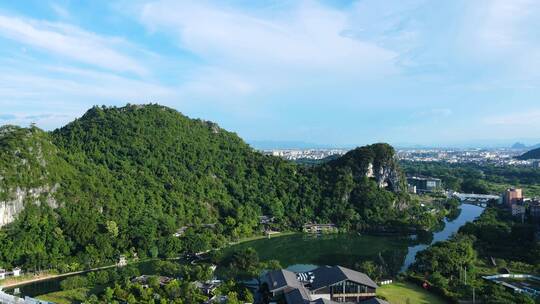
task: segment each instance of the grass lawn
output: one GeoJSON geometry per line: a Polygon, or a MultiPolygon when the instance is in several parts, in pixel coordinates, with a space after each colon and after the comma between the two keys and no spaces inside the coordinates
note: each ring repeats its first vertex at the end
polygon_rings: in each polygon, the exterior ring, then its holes
{"type": "Polygon", "coordinates": [[[386,298],[389,303],[393,304],[447,304],[448,302],[440,297],[434,294],[429,293],[420,287],[408,282],[398,282],[391,284],[382,286],[377,290],[377,294],[386,298]]]}
{"type": "Polygon", "coordinates": [[[80,303],[87,299],[87,292],[90,290],[87,288],[79,288],[71,290],[64,291],[60,291],[47,294],[38,296],[38,299],[56,303],[57,304],[67,304],[80,303]]]}

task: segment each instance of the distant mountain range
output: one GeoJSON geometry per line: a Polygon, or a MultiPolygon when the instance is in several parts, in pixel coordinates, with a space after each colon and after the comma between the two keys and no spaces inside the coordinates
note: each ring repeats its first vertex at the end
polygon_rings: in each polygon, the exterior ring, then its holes
{"type": "Polygon", "coordinates": [[[540,159],[540,147],[537,147],[537,148],[530,150],[517,158],[521,160],[540,159]]]}
{"type": "Polygon", "coordinates": [[[513,149],[523,149],[521,150],[528,149],[535,149],[540,148],[540,144],[536,144],[534,145],[528,146],[520,142],[516,142],[510,147],[513,149]]]}

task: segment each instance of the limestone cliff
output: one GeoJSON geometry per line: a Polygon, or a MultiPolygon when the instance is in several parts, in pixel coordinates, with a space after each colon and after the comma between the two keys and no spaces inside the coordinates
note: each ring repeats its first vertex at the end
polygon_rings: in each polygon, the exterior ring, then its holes
{"type": "Polygon", "coordinates": [[[19,187],[9,192],[9,199],[0,202],[0,227],[8,224],[14,221],[17,215],[23,210],[26,203],[40,204],[44,202],[53,208],[59,207],[54,195],[54,194],[58,186],[58,183],[53,187],[46,186],[27,189],[23,189],[19,187]]]}
{"type": "Polygon", "coordinates": [[[394,149],[389,144],[376,144],[362,147],[352,150],[340,158],[328,163],[328,165],[337,168],[350,170],[352,175],[355,180],[359,180],[366,177],[375,179],[379,187],[388,189],[394,192],[400,192],[404,190],[404,180],[395,155],[394,149]]]}
{"type": "Polygon", "coordinates": [[[23,128],[12,126],[5,126],[0,128],[0,227],[13,222],[17,215],[23,210],[26,203],[45,203],[54,208],[58,205],[54,195],[59,186],[56,171],[62,167],[59,160],[56,156],[57,151],[50,142],[46,133],[36,128],[23,128]]]}

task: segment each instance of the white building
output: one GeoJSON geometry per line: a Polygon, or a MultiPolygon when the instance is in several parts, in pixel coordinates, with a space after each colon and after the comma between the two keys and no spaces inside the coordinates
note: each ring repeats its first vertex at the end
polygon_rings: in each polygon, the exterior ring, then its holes
{"type": "Polygon", "coordinates": [[[122,267],[127,265],[127,261],[126,256],[122,255],[119,258],[119,260],[116,265],[118,266],[116,267],[122,267]]]}
{"type": "Polygon", "coordinates": [[[2,280],[6,278],[6,270],[4,269],[0,269],[0,280],[2,280]]]}
{"type": "Polygon", "coordinates": [[[15,267],[17,268],[14,268],[12,272],[13,272],[13,276],[16,277],[20,276],[21,272],[21,269],[19,267],[15,267]]]}

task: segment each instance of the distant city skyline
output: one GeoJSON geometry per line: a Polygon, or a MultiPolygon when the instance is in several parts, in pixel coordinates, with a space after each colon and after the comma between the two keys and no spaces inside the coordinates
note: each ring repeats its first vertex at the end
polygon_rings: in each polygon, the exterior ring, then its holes
{"type": "Polygon", "coordinates": [[[118,1],[46,1],[30,0],[0,2],[0,124],[36,125],[47,130],[59,127],[80,116],[93,105],[123,106],[127,103],[157,103],[174,108],[191,117],[214,121],[224,128],[237,133],[248,142],[301,142],[332,147],[350,147],[377,142],[386,142],[399,146],[509,146],[518,141],[530,145],[540,142],[540,2],[524,0],[388,1],[249,1],[245,0],[213,1],[124,0],[118,1]]]}
{"type": "MultiPolygon", "coordinates": [[[[526,139],[521,141],[503,140],[494,140],[481,139],[477,140],[474,140],[462,142],[445,142],[426,144],[421,144],[401,142],[385,142],[392,145],[397,149],[510,149],[514,144],[518,143],[525,144],[525,147],[518,149],[523,151],[532,149],[540,146],[540,139],[526,139]]],[[[375,142],[362,142],[345,145],[336,145],[312,142],[294,141],[274,141],[254,140],[246,139],[246,142],[256,149],[261,150],[285,150],[289,149],[294,150],[319,149],[352,149],[356,147],[377,143],[375,142]]]]}

